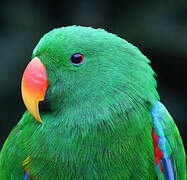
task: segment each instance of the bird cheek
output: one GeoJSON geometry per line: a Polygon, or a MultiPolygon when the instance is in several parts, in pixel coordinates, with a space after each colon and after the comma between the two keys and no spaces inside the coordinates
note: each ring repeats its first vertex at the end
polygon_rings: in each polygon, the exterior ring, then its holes
{"type": "Polygon", "coordinates": [[[33,116],[37,120],[40,122],[42,122],[39,112],[39,101],[43,101],[45,97],[45,94],[47,90],[48,86],[48,81],[47,76],[46,69],[44,65],[38,57],[35,57],[35,58],[31,60],[29,64],[27,66],[24,72],[22,79],[21,90],[22,88],[22,96],[24,103],[28,110],[33,116]]]}

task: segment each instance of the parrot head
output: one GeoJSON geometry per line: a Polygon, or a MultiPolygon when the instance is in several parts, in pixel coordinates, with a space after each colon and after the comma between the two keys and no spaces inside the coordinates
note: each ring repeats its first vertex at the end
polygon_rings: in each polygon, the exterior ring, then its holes
{"type": "Polygon", "coordinates": [[[154,78],[154,73],[152,69],[149,65],[149,60],[134,46],[116,35],[109,33],[102,29],[94,29],[90,27],[73,26],[55,29],[43,36],[37,45],[33,52],[32,59],[28,65],[23,75],[22,82],[22,97],[27,108],[33,117],[41,123],[53,123],[59,126],[62,124],[67,126],[70,124],[77,127],[88,127],[102,124],[107,122],[111,124],[115,122],[114,114],[120,115],[120,112],[125,112],[126,118],[130,117],[131,111],[137,111],[138,114],[142,110],[139,106],[146,108],[147,103],[158,97],[156,90],[156,82],[154,78]]]}

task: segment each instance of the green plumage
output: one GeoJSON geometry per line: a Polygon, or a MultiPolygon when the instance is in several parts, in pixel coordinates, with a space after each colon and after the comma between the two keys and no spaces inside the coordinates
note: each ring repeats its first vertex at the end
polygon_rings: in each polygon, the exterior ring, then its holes
{"type": "MultiPolygon", "coordinates": [[[[51,109],[50,111],[40,109],[40,115],[43,122],[40,124],[27,110],[18,124],[12,131],[4,145],[0,155],[0,180],[23,180],[24,172],[23,162],[27,157],[31,155],[31,160],[29,168],[30,175],[35,180],[55,180],[84,179],[88,180],[97,179],[115,180],[116,179],[141,179],[143,180],[156,179],[153,139],[151,134],[153,125],[150,112],[153,104],[160,99],[156,90],[156,83],[153,70],[149,65],[149,60],[135,47],[131,44],[115,35],[107,32],[101,29],[94,29],[87,27],[73,26],[56,29],[46,34],[40,41],[34,50],[32,57],[38,56],[46,67],[49,84],[47,92],[51,109]],[[71,55],[78,52],[84,54],[85,60],[80,66],[76,66],[70,63],[70,59],[71,55]]],[[[182,154],[180,154],[181,164],[185,163],[184,149],[182,154]]],[[[177,139],[180,139],[180,135],[174,133],[177,139]]],[[[185,173],[184,166],[180,173],[185,173]]]]}

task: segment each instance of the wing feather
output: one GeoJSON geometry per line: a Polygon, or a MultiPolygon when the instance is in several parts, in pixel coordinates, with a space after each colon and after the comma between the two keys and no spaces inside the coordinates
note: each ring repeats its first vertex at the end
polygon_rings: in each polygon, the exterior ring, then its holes
{"type": "Polygon", "coordinates": [[[167,110],[162,103],[158,102],[156,102],[153,107],[151,111],[152,120],[153,124],[153,130],[156,135],[158,135],[159,140],[158,141],[158,145],[159,149],[163,152],[163,157],[160,157],[160,161],[156,161],[156,169],[157,175],[159,179],[163,179],[163,174],[166,180],[175,180],[179,179],[182,180],[186,180],[186,157],[185,152],[181,138],[178,130],[171,116],[168,112],[167,110]],[[162,168],[158,168],[158,165],[162,165],[162,168]]]}

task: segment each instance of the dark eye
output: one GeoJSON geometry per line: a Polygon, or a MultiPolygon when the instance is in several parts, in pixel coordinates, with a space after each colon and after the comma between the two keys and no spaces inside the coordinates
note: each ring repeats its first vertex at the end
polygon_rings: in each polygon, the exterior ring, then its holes
{"type": "Polygon", "coordinates": [[[39,102],[39,108],[40,110],[49,111],[50,109],[50,105],[47,94],[46,92],[44,100],[39,102]]]}
{"type": "Polygon", "coordinates": [[[80,53],[76,53],[72,55],[70,60],[72,64],[77,65],[79,65],[83,63],[84,59],[84,55],[80,53]]]}

